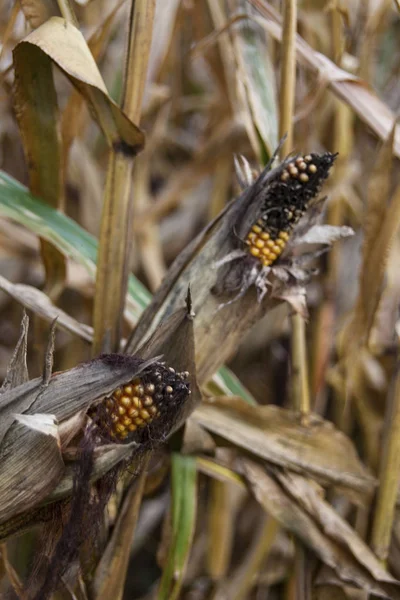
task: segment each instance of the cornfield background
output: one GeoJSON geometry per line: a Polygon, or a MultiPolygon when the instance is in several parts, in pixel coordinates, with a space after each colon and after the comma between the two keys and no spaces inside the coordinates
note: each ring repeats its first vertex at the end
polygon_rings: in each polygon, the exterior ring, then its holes
{"type": "Polygon", "coordinates": [[[183,333],[169,332],[162,350],[169,365],[181,362],[198,380],[203,402],[193,401],[180,421],[182,428],[132,468],[124,445],[109,464],[102,463],[102,475],[120,461],[125,463],[92,546],[83,548],[52,591],[54,598],[100,599],[137,598],[215,600],[400,598],[400,448],[399,313],[400,191],[397,169],[400,152],[400,135],[396,125],[400,96],[400,3],[396,0],[283,0],[277,3],[260,0],[2,0],[0,14],[0,267],[0,376],[4,383],[0,397],[0,594],[5,598],[31,598],[35,584],[32,567],[43,554],[44,539],[61,534],[57,515],[69,513],[77,442],[89,405],[128,380],[126,363],[109,373],[98,357],[100,353],[134,353],[164,319],[182,308],[189,283],[195,315],[183,333]],[[278,154],[339,152],[323,193],[327,195],[323,222],[335,227],[310,238],[312,248],[335,241],[329,252],[314,259],[317,271],[308,284],[288,288],[260,303],[254,289],[224,309],[211,301],[215,263],[225,254],[212,226],[240,193],[240,174],[250,176],[268,163],[286,133],[278,154]],[[68,385],[52,389],[51,369],[64,372],[68,385]],[[41,410],[31,409],[30,389],[40,389],[41,410]],[[203,229],[202,243],[189,246],[203,229]]]}

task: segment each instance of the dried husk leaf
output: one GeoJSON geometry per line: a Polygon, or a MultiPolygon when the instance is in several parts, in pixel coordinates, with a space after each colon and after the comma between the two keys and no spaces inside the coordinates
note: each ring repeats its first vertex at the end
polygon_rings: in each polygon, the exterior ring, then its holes
{"type": "Polygon", "coordinates": [[[343,582],[352,584],[380,597],[393,599],[400,598],[400,584],[383,569],[368,548],[357,535],[334,511],[331,507],[321,499],[308,483],[304,479],[303,490],[307,487],[308,499],[313,498],[312,507],[313,513],[309,514],[310,505],[305,509],[299,504],[297,496],[293,497],[291,485],[289,491],[280,485],[283,481],[287,481],[283,472],[279,476],[279,483],[274,475],[277,471],[273,470],[270,474],[258,464],[246,459],[239,459],[239,470],[249,482],[250,489],[260,504],[280,523],[300,538],[303,543],[314,551],[322,561],[332,568],[343,582]],[[334,518],[336,526],[340,522],[340,531],[335,530],[335,538],[332,531],[329,526],[329,533],[323,530],[330,524],[326,522],[334,518]],[[359,561],[360,557],[353,553],[356,546],[359,552],[362,546],[364,562],[359,561]],[[373,574],[368,571],[364,563],[368,562],[368,567],[373,567],[373,574]],[[318,507],[318,514],[314,513],[318,507]]]}
{"type": "Polygon", "coordinates": [[[64,470],[64,463],[62,459],[56,421],[52,415],[36,414],[34,415],[15,415],[19,436],[13,444],[2,450],[0,464],[0,523],[3,523],[17,514],[24,512],[44,499],[60,480],[64,470]]]}
{"type": "Polygon", "coordinates": [[[292,244],[298,246],[302,244],[325,244],[329,245],[345,237],[348,237],[354,235],[354,231],[350,227],[344,226],[322,225],[315,225],[302,235],[295,238],[292,244]]]}
{"type": "Polygon", "coordinates": [[[214,434],[253,454],[272,463],[302,474],[306,474],[326,484],[334,485],[362,505],[371,497],[376,483],[373,477],[361,463],[351,442],[344,434],[335,429],[332,424],[317,417],[312,417],[308,426],[303,426],[295,413],[273,406],[250,406],[238,397],[218,397],[212,400],[205,400],[193,415],[194,420],[214,434]]]}
{"type": "MultiPolygon", "coordinates": [[[[63,151],[64,169],[68,158],[70,149],[73,143],[77,144],[80,132],[84,126],[85,122],[86,113],[83,113],[84,99],[76,89],[70,96],[61,118],[61,124],[63,151]]],[[[108,15],[104,18],[99,27],[95,30],[87,41],[88,46],[93,56],[96,61],[100,58],[110,35],[115,16],[117,12],[126,0],[122,0],[113,7],[108,15]]]]}
{"type": "MultiPolygon", "coordinates": [[[[139,467],[144,454],[135,442],[127,444],[109,444],[96,447],[94,451],[94,464],[90,480],[94,482],[110,471],[113,467],[122,462],[129,459],[131,468],[139,467]],[[139,450],[137,460],[131,458],[136,450],[139,450]]],[[[41,504],[48,504],[65,499],[72,494],[74,482],[74,468],[72,464],[68,464],[65,468],[62,479],[41,504]]],[[[67,451],[64,457],[69,458],[77,459],[75,451],[71,457],[67,451]]]]}

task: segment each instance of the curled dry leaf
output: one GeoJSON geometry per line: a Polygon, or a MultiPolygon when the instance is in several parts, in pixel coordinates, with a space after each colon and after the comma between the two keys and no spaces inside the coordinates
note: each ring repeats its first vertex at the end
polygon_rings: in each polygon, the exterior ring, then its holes
{"type": "Polygon", "coordinates": [[[400,583],[391,576],[380,564],[378,560],[350,526],[321,498],[311,484],[304,478],[272,469],[269,473],[257,464],[247,459],[238,459],[238,469],[248,481],[250,489],[259,503],[282,525],[297,536],[307,546],[313,550],[322,561],[334,570],[342,582],[352,584],[382,598],[389,598],[393,600],[400,597],[400,583]]]}
{"type": "Polygon", "coordinates": [[[210,432],[269,462],[312,477],[323,483],[334,485],[358,503],[363,504],[371,497],[375,487],[375,480],[360,461],[350,440],[330,423],[317,417],[312,417],[308,427],[302,426],[295,413],[273,406],[250,406],[239,398],[233,397],[228,398],[218,397],[212,400],[205,400],[192,417],[210,432]]]}
{"type": "MultiPolygon", "coordinates": [[[[275,168],[271,169],[272,161],[255,181],[212,222],[199,235],[180,255],[170,269],[162,285],[136,327],[127,346],[128,352],[135,352],[142,339],[151,334],[160,322],[181,304],[189,284],[192,290],[193,308],[195,315],[196,363],[199,383],[204,384],[227,358],[234,353],[245,331],[285,295],[283,287],[298,287],[297,275],[302,284],[312,273],[299,263],[299,250],[282,252],[291,236],[296,236],[297,223],[303,236],[322,209],[315,210],[311,207],[335,159],[334,155],[326,153],[321,155],[314,154],[288,158],[275,168]],[[281,279],[285,270],[288,276],[283,286],[281,279]],[[303,223],[298,223],[303,215],[303,223]],[[275,266],[280,269],[274,273],[275,266]]],[[[321,228],[317,233],[323,244],[329,245],[333,237],[344,237],[350,233],[349,229],[333,232],[328,229],[325,236],[321,228]]],[[[297,291],[287,296],[295,297],[294,306],[302,310],[297,291]]]]}
{"type": "Polygon", "coordinates": [[[117,151],[131,155],[135,154],[144,146],[144,134],[136,125],[132,123],[115,102],[109,96],[97,66],[83,36],[75,26],[59,17],[52,17],[31,33],[17,45],[14,51],[14,60],[18,69],[22,72],[28,68],[29,62],[24,56],[34,50],[43,53],[42,67],[47,70],[51,69],[51,61],[62,70],[76,88],[83,94],[94,117],[98,122],[108,142],[117,151]]]}

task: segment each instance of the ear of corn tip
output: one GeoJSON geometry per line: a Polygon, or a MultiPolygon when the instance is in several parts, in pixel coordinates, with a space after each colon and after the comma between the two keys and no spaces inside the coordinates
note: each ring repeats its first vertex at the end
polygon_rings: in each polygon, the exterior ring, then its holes
{"type": "Polygon", "coordinates": [[[327,176],[336,156],[330,153],[320,154],[308,154],[304,156],[300,156],[285,164],[284,169],[277,172],[277,179],[270,184],[270,195],[266,190],[266,198],[264,202],[262,216],[251,228],[245,239],[245,243],[250,254],[259,259],[264,266],[269,266],[275,262],[282,253],[290,236],[290,231],[303,215],[310,199],[317,195],[320,185],[327,176]]]}

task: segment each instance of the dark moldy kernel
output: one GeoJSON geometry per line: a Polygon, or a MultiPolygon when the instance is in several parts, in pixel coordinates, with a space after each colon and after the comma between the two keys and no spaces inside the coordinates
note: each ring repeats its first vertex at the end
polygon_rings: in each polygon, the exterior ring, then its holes
{"type": "Polygon", "coordinates": [[[277,170],[275,178],[269,183],[268,192],[261,209],[261,216],[247,234],[245,242],[250,254],[260,260],[263,266],[269,266],[275,262],[282,252],[290,236],[290,232],[306,211],[308,203],[317,195],[333,164],[337,154],[325,153],[321,154],[307,154],[285,162],[282,169],[277,170]]]}
{"type": "Polygon", "coordinates": [[[96,408],[92,417],[97,423],[102,433],[114,441],[129,441],[136,438],[140,431],[153,429],[157,432],[158,428],[167,422],[172,424],[179,408],[190,393],[189,372],[185,371],[180,373],[162,363],[154,363],[128,383],[118,388],[96,408]]]}

